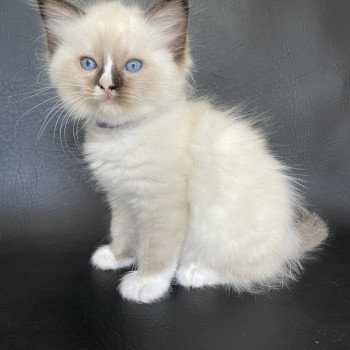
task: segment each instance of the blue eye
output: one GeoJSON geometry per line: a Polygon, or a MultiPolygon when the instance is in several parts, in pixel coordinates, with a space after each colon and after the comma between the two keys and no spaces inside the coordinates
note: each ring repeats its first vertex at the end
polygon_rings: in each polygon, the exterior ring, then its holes
{"type": "Polygon", "coordinates": [[[140,61],[136,59],[131,59],[133,60],[128,61],[125,66],[126,70],[132,73],[134,73],[138,72],[142,69],[143,65],[144,64],[140,61]]]}
{"type": "Polygon", "coordinates": [[[95,70],[97,68],[97,64],[93,59],[88,57],[83,57],[80,62],[81,66],[84,70],[89,70],[87,71],[95,70]]]}

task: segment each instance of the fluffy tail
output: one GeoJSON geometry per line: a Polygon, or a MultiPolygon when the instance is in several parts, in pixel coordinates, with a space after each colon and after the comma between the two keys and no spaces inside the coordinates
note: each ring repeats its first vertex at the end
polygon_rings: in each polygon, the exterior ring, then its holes
{"type": "Polygon", "coordinates": [[[313,213],[304,208],[299,208],[297,215],[297,223],[299,227],[299,231],[302,237],[301,246],[302,252],[307,252],[312,250],[324,243],[327,238],[329,234],[329,230],[327,224],[315,213],[313,213]]]}

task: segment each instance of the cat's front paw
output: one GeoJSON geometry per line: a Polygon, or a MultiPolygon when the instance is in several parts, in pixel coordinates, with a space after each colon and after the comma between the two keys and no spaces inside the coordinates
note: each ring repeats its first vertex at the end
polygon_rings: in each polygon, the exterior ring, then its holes
{"type": "Polygon", "coordinates": [[[166,275],[159,274],[151,276],[147,276],[143,275],[137,271],[132,271],[134,272],[129,273],[123,278],[121,283],[119,287],[119,291],[123,298],[137,303],[151,303],[157,301],[166,295],[171,283],[171,278],[168,274],[166,275]]]}
{"type": "Polygon", "coordinates": [[[121,269],[129,266],[133,264],[134,260],[130,258],[126,259],[117,259],[114,254],[109,245],[103,245],[98,248],[94,253],[91,258],[91,264],[96,268],[107,271],[121,269]]]}

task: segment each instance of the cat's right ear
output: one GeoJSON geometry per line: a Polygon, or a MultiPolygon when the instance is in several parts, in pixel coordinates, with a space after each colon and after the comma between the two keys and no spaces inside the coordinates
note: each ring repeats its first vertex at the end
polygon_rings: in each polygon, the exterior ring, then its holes
{"type": "Polygon", "coordinates": [[[159,31],[163,33],[163,37],[167,45],[174,55],[176,62],[182,62],[186,54],[187,42],[187,32],[189,12],[189,0],[162,0],[160,3],[146,11],[146,19],[158,27],[159,31]]]}
{"type": "Polygon", "coordinates": [[[44,25],[47,38],[48,48],[50,54],[52,55],[56,48],[62,37],[63,29],[73,22],[79,19],[84,15],[84,11],[78,7],[74,5],[68,1],[64,0],[38,0],[38,6],[44,25]]]}

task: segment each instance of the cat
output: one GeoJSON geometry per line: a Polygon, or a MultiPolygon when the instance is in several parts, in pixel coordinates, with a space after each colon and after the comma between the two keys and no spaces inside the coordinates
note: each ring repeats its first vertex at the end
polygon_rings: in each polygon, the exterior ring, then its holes
{"type": "Polygon", "coordinates": [[[78,119],[84,120],[86,132],[83,152],[90,169],[98,184],[105,193],[111,210],[110,244],[99,247],[90,259],[94,267],[104,270],[115,270],[134,266],[136,269],[126,274],[118,287],[123,298],[138,303],[156,302],[167,296],[174,277],[181,286],[189,288],[225,285],[238,292],[259,292],[283,286],[298,277],[303,259],[327,239],[328,227],[320,217],[306,209],[287,168],[272,154],[262,133],[243,117],[237,107],[228,112],[217,110],[205,99],[190,98],[188,94],[192,63],[187,32],[189,12],[188,0],[165,0],[147,10],[119,1],[104,1],[82,8],[65,0],[38,0],[47,40],[49,73],[51,80],[67,109],[78,119]]]}

